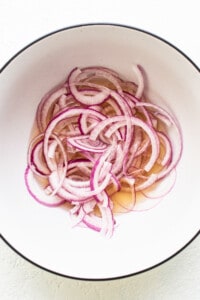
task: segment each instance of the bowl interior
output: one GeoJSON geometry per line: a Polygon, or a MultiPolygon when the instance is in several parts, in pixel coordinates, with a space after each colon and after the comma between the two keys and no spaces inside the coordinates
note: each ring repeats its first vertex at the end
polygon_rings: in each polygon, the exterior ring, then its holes
{"type": "Polygon", "coordinates": [[[198,69],[182,54],[170,45],[147,33],[128,27],[101,24],[97,25],[80,26],[60,31],[37,41],[17,55],[2,71],[0,77],[0,89],[1,93],[0,110],[0,138],[1,142],[0,153],[1,177],[0,222],[1,234],[16,250],[35,263],[49,270],[65,275],[75,277],[97,279],[118,277],[142,271],[159,263],[171,256],[184,246],[199,231],[200,223],[198,213],[200,208],[198,179],[200,166],[199,153],[200,142],[198,138],[200,127],[199,119],[200,105],[200,78],[198,69]],[[153,209],[145,212],[124,214],[116,217],[118,225],[112,238],[108,241],[96,233],[86,229],[76,228],[71,228],[67,211],[63,208],[47,208],[37,203],[29,196],[24,183],[24,172],[26,165],[28,143],[38,103],[43,95],[54,86],[65,79],[69,71],[75,67],[94,66],[101,65],[114,69],[128,79],[135,80],[134,73],[132,69],[132,64],[141,64],[146,72],[147,95],[155,103],[159,104],[175,114],[182,128],[184,148],[182,158],[177,169],[177,178],[175,188],[153,209]]]}

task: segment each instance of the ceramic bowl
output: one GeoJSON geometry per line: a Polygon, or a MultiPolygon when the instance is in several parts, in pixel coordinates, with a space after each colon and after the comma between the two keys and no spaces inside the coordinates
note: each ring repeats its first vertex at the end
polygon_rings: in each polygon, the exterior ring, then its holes
{"type": "Polygon", "coordinates": [[[96,280],[110,279],[133,275],[150,269],[164,262],[178,253],[198,235],[200,226],[199,176],[200,164],[199,154],[200,142],[199,136],[200,128],[199,116],[200,112],[200,76],[198,67],[181,51],[161,38],[139,29],[113,24],[85,24],[63,29],[46,35],[27,46],[10,59],[1,70],[0,79],[0,167],[0,227],[2,238],[18,253],[36,265],[44,269],[67,277],[96,280]],[[153,209],[139,213],[133,212],[116,217],[117,227],[112,238],[106,239],[97,233],[92,231],[77,227],[72,229],[67,211],[61,208],[50,208],[40,205],[31,198],[25,186],[24,173],[27,162],[27,152],[31,129],[33,125],[37,106],[42,96],[54,86],[63,80],[72,68],[99,65],[114,69],[128,79],[135,80],[131,67],[134,63],[142,65],[148,75],[148,85],[146,91],[147,96],[157,103],[173,112],[180,124],[183,135],[183,152],[181,160],[177,168],[177,179],[174,189],[153,209]]]}

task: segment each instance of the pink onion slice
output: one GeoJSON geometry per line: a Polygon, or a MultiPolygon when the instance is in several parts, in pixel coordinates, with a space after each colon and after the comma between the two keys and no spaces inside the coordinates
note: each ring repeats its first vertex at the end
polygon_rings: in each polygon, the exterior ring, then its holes
{"type": "Polygon", "coordinates": [[[48,112],[53,103],[54,103],[63,95],[67,93],[67,90],[65,86],[61,85],[59,85],[59,86],[54,89],[56,90],[53,90],[53,93],[47,93],[41,101],[38,107],[37,114],[37,123],[38,127],[41,132],[46,128],[47,122],[46,124],[47,116],[48,112]]]}
{"type": "Polygon", "coordinates": [[[26,187],[31,196],[38,202],[46,206],[52,207],[56,207],[61,205],[65,203],[67,201],[63,198],[58,196],[59,195],[53,196],[47,195],[44,193],[44,189],[38,185],[39,184],[35,181],[34,176],[30,168],[28,166],[25,171],[25,181],[26,187]]]}
{"type": "Polygon", "coordinates": [[[89,135],[80,135],[82,136],[78,136],[70,138],[67,139],[68,143],[69,143],[78,149],[87,151],[91,152],[100,153],[104,152],[108,146],[100,141],[93,141],[89,139],[89,135]]]}
{"type": "Polygon", "coordinates": [[[142,67],[139,65],[134,65],[133,68],[134,72],[136,73],[138,86],[135,96],[136,98],[140,99],[142,97],[144,89],[144,77],[142,73],[142,67]]]}
{"type": "Polygon", "coordinates": [[[103,88],[99,86],[100,92],[93,96],[89,95],[87,95],[87,92],[77,90],[76,84],[78,80],[79,75],[81,74],[81,70],[77,68],[75,68],[71,73],[68,80],[69,82],[69,84],[70,90],[75,99],[81,103],[87,105],[98,105],[105,101],[108,97],[110,92],[109,89],[105,88],[103,88]]]}

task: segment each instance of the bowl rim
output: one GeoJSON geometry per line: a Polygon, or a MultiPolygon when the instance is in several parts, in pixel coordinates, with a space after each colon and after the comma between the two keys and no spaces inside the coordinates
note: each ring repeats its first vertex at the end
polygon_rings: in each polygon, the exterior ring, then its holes
{"type": "MultiPolygon", "coordinates": [[[[156,39],[171,47],[182,55],[186,60],[190,62],[193,67],[200,73],[200,69],[194,61],[186,54],[176,46],[167,40],[163,38],[158,35],[144,29],[132,26],[119,23],[99,22],[93,22],[91,23],[82,23],[65,27],[55,30],[43,35],[29,43],[14,54],[0,69],[0,75],[9,65],[13,61],[21,54],[27,49],[50,36],[52,36],[63,31],[66,31],[77,28],[93,26],[110,26],[123,28],[132,30],[143,33],[156,39]]],[[[170,260],[180,253],[196,239],[200,234],[200,228],[189,241],[174,253],[170,256],[160,262],[142,270],[125,275],[106,278],[84,278],[76,276],[72,276],[60,273],[49,269],[35,262],[18,251],[12,244],[8,242],[4,236],[0,232],[0,237],[14,252],[33,265],[43,270],[48,272],[62,277],[76,280],[89,281],[107,281],[121,279],[131,277],[151,270],[162,265],[170,260]]]]}
{"type": "Polygon", "coordinates": [[[52,31],[46,34],[42,35],[38,38],[34,39],[34,40],[23,47],[14,54],[11,57],[1,68],[0,66],[0,75],[6,67],[18,56],[27,49],[29,48],[40,41],[48,37],[63,31],[65,31],[77,28],[95,26],[107,26],[120,27],[137,31],[148,35],[163,42],[164,43],[173,48],[188,60],[195,68],[199,73],[200,71],[200,67],[185,53],[176,46],[164,38],[147,30],[137,27],[120,23],[99,22],[93,22],[89,23],[82,23],[60,28],[52,31]]]}

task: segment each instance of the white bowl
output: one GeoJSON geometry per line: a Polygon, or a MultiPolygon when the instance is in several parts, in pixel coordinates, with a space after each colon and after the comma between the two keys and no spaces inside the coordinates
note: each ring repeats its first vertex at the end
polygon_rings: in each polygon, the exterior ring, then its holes
{"type": "Polygon", "coordinates": [[[164,40],[150,33],[126,26],[107,24],[87,24],[63,29],[44,36],[23,49],[12,58],[1,70],[0,81],[1,100],[0,105],[0,164],[1,168],[0,177],[1,186],[0,209],[0,227],[2,238],[18,253],[30,261],[46,270],[70,277],[86,279],[106,279],[117,278],[135,274],[149,269],[160,264],[175,255],[198,235],[200,227],[199,175],[200,165],[199,153],[200,143],[199,135],[200,129],[200,77],[199,70],[191,60],[178,49],[164,40]],[[175,187],[158,206],[151,210],[139,213],[134,212],[116,217],[118,225],[112,238],[105,239],[97,233],[79,228],[71,228],[68,213],[62,208],[47,208],[34,201],[27,192],[24,181],[24,172],[27,160],[27,147],[38,103],[43,95],[50,89],[65,78],[69,71],[76,66],[81,67],[95,65],[101,65],[112,68],[129,79],[135,80],[131,66],[136,63],[143,66],[148,76],[148,85],[147,94],[163,107],[168,107],[176,116],[182,128],[184,148],[181,160],[177,168],[177,179],[175,187]]]}

